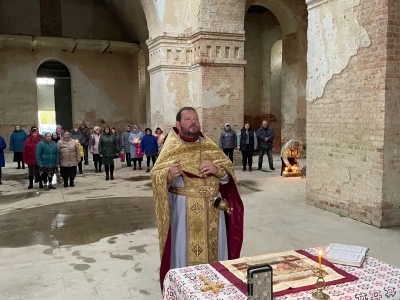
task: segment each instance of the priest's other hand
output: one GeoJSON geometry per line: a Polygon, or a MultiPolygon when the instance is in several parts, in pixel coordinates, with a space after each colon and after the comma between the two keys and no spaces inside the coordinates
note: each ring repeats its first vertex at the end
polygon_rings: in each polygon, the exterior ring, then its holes
{"type": "Polygon", "coordinates": [[[200,166],[200,170],[206,175],[213,174],[217,173],[217,168],[215,164],[213,162],[209,161],[204,161],[200,166]]]}
{"type": "Polygon", "coordinates": [[[174,162],[171,166],[169,170],[169,173],[172,178],[176,178],[180,176],[182,174],[182,170],[181,166],[179,162],[174,162]]]}

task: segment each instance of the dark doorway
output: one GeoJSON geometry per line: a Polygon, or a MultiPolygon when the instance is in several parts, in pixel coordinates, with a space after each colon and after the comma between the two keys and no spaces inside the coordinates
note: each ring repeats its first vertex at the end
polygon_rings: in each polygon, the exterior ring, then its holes
{"type": "Polygon", "coordinates": [[[71,87],[71,82],[70,73],[67,67],[63,64],[59,62],[55,61],[47,61],[40,65],[37,72],[37,79],[54,79],[46,82],[50,82],[54,83],[54,103],[55,121],[57,125],[61,125],[64,130],[70,130],[72,127],[72,110],[71,87]]]}

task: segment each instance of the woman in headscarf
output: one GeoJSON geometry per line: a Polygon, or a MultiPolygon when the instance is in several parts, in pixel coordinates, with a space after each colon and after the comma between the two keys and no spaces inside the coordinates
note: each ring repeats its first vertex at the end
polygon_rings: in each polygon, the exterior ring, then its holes
{"type": "Polygon", "coordinates": [[[93,156],[93,160],[95,168],[95,173],[102,172],[101,168],[102,166],[102,158],[100,155],[98,150],[100,138],[101,136],[100,132],[100,128],[97,126],[94,127],[94,132],[91,136],[89,146],[90,144],[90,152],[91,152],[93,156]]]}
{"type": "Polygon", "coordinates": [[[119,154],[120,149],[118,140],[115,136],[111,131],[110,127],[106,125],[104,128],[103,134],[100,138],[99,146],[98,149],[99,153],[103,160],[103,164],[105,165],[106,180],[114,180],[114,160],[119,154]]]}
{"type": "Polygon", "coordinates": [[[16,125],[14,130],[10,137],[10,150],[14,152],[13,162],[17,162],[18,166],[17,169],[20,169],[22,163],[22,169],[25,169],[25,164],[23,158],[23,151],[24,143],[27,138],[27,133],[23,130],[22,130],[20,126],[16,125]]]}
{"type": "Polygon", "coordinates": [[[134,167],[133,165],[133,170],[137,170],[136,166],[138,161],[139,166],[139,170],[143,170],[141,165],[143,158],[143,154],[138,154],[137,150],[140,150],[140,143],[143,137],[143,134],[139,129],[137,125],[133,125],[132,130],[129,136],[130,149],[131,159],[133,161],[134,167]]]}
{"type": "Polygon", "coordinates": [[[36,159],[36,149],[38,144],[42,141],[42,137],[38,134],[38,128],[34,126],[30,129],[30,134],[25,141],[23,149],[23,156],[25,161],[28,166],[28,177],[29,183],[28,190],[33,188],[34,178],[35,176],[35,183],[39,182],[39,188],[43,188],[43,182],[40,176],[39,169],[36,159]]]}
{"type": "Polygon", "coordinates": [[[56,132],[55,132],[58,138],[58,140],[61,140],[63,138],[64,130],[63,130],[61,125],[57,125],[56,130],[56,132]]]}
{"type": "Polygon", "coordinates": [[[147,160],[147,166],[146,173],[150,172],[150,160],[152,160],[153,165],[153,167],[156,161],[156,157],[158,154],[159,148],[156,137],[152,135],[152,132],[150,128],[146,128],[145,130],[145,134],[140,144],[141,150],[146,156],[147,160]]]}
{"type": "Polygon", "coordinates": [[[40,142],[37,146],[36,151],[36,159],[39,166],[39,170],[43,181],[46,185],[48,180],[49,184],[45,189],[47,190],[52,189],[56,189],[52,183],[53,176],[58,166],[59,160],[57,145],[51,138],[51,133],[45,133],[45,139],[40,142]]]}
{"type": "Polygon", "coordinates": [[[58,142],[57,146],[59,153],[60,169],[60,173],[64,181],[64,187],[68,187],[68,182],[71,187],[74,187],[74,180],[76,176],[77,170],[77,166],[81,161],[81,157],[79,149],[79,145],[75,140],[70,137],[70,133],[68,131],[64,131],[63,139],[58,142]]]}
{"type": "Polygon", "coordinates": [[[52,141],[57,144],[58,142],[61,138],[59,137],[57,132],[53,132],[55,133],[52,133],[51,138],[52,141]]]}

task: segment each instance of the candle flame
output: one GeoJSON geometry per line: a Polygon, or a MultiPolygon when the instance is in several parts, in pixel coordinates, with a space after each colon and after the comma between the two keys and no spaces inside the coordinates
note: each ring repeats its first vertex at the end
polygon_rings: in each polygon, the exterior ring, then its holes
{"type": "Polygon", "coordinates": [[[320,249],[319,252],[319,256],[322,256],[322,249],[320,249]]]}

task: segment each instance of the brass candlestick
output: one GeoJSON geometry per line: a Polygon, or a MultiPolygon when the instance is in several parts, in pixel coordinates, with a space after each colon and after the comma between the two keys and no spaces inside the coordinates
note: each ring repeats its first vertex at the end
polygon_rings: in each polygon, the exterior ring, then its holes
{"type": "Polygon", "coordinates": [[[317,273],[316,274],[318,278],[317,277],[316,286],[316,291],[312,293],[313,298],[319,300],[326,300],[330,299],[330,296],[322,291],[325,289],[326,285],[324,278],[325,274],[324,276],[322,269],[319,269],[317,273]]]}

